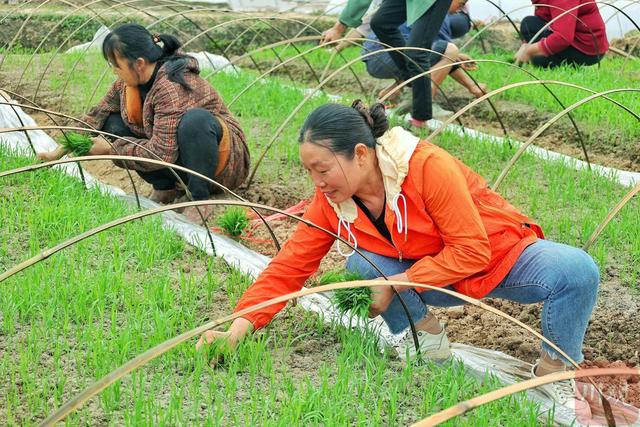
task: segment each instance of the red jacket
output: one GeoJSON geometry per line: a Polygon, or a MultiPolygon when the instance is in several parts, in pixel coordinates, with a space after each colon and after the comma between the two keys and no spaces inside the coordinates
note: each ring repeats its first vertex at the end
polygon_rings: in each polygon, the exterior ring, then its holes
{"type": "MultiPolygon", "coordinates": [[[[396,216],[387,204],[385,208],[385,221],[392,237],[393,245],[382,236],[359,208],[351,228],[360,248],[389,257],[401,257],[418,260],[406,273],[411,281],[438,286],[452,285],[459,292],[477,298],[485,296],[506,276],[524,249],[542,235],[540,228],[496,193],[488,188],[484,179],[439,147],[424,141],[418,144],[409,160],[408,173],[401,186],[401,190],[406,199],[407,237],[396,229],[396,216]]],[[[281,295],[300,290],[304,283],[317,269],[322,259],[331,248],[335,238],[304,224],[299,224],[293,235],[254,283],[242,296],[235,309],[237,311],[281,295]]],[[[337,233],[339,218],[322,193],[318,190],[304,217],[317,225],[337,233]]],[[[256,329],[268,324],[274,315],[284,307],[284,302],[244,316],[251,321],[256,329]]],[[[342,226],[341,237],[347,238],[342,226]]]]}
{"type": "Polygon", "coordinates": [[[571,46],[588,55],[600,55],[606,53],[609,47],[609,43],[607,39],[605,25],[596,3],[591,0],[532,0],[535,10],[535,15],[547,23],[567,10],[571,10],[549,26],[554,33],[541,40],[541,47],[547,57],[560,52],[571,46]],[[535,6],[538,4],[547,4],[550,6],[535,6]]]}

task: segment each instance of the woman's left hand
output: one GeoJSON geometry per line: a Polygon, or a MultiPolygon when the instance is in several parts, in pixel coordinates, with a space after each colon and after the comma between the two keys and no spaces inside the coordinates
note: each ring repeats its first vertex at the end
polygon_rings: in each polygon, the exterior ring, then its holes
{"type": "MultiPolygon", "coordinates": [[[[373,301],[370,306],[369,313],[369,317],[372,318],[377,316],[386,311],[388,307],[391,303],[395,295],[391,286],[379,286],[372,288],[372,299],[373,301]]],[[[388,279],[392,281],[401,281],[408,282],[409,280],[405,273],[401,273],[393,276],[389,276],[388,279]]],[[[410,286],[400,286],[396,285],[395,287],[396,291],[401,292],[413,288],[410,286]]],[[[376,280],[383,280],[381,277],[376,280]]]]}
{"type": "Polygon", "coordinates": [[[93,145],[88,154],[91,155],[101,155],[118,154],[107,141],[102,137],[92,137],[93,145]]]}

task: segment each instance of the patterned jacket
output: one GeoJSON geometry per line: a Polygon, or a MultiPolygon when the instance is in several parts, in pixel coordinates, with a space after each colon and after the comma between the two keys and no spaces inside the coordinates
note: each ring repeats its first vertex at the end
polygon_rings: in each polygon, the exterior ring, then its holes
{"type": "MultiPolygon", "coordinates": [[[[191,59],[184,74],[185,80],[192,89],[188,90],[178,83],[170,81],[164,66],[160,68],[152,87],[145,99],[143,106],[143,126],[138,126],[128,120],[124,91],[126,86],[122,80],[116,81],[99,104],[90,110],[85,120],[97,129],[101,129],[110,114],[120,112],[124,122],[138,138],[132,138],[140,147],[123,139],[114,140],[114,144],[119,154],[154,159],[159,159],[147,151],[148,150],[157,155],[161,160],[171,163],[175,163],[179,155],[176,133],[182,115],[188,110],[194,108],[203,108],[215,115],[229,132],[230,151],[227,165],[214,179],[229,188],[237,188],[244,180],[248,174],[250,165],[250,158],[245,136],[238,122],[228,109],[220,96],[206,80],[199,76],[199,69],[196,59],[191,59]]],[[[130,161],[124,162],[114,162],[119,166],[141,171],[151,171],[161,169],[158,165],[130,161]]]]}

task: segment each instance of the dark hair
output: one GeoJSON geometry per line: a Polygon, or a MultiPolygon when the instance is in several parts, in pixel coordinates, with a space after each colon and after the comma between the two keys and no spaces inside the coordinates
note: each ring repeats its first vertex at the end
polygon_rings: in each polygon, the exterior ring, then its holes
{"type": "Polygon", "coordinates": [[[355,152],[355,147],[359,142],[373,149],[376,145],[376,139],[384,134],[388,129],[388,123],[383,104],[377,103],[368,108],[359,100],[355,100],[350,107],[340,104],[325,104],[314,110],[306,119],[300,131],[299,143],[309,142],[315,144],[325,146],[335,153],[343,155],[348,159],[353,159],[355,152]]]}
{"type": "Polygon", "coordinates": [[[102,49],[104,58],[112,64],[116,64],[115,53],[128,60],[130,66],[139,58],[143,58],[151,63],[161,62],[165,64],[167,74],[170,81],[178,83],[187,89],[191,89],[183,77],[190,57],[186,55],[178,53],[181,43],[175,36],[164,34],[158,34],[152,35],[144,26],[137,24],[123,24],[109,33],[103,43],[102,49]]]}

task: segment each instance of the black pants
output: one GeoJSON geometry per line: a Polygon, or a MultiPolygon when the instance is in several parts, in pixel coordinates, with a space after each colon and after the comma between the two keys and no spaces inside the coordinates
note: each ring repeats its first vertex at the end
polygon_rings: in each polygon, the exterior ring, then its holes
{"type": "MultiPolygon", "coordinates": [[[[192,170],[213,179],[218,162],[218,145],[222,136],[222,128],[217,118],[205,109],[191,109],[184,114],[179,123],[176,137],[179,151],[179,155],[176,164],[192,170]]],[[[157,190],[170,190],[175,188],[178,180],[168,167],[153,171],[136,171],[140,177],[153,186],[157,190]]],[[[203,179],[181,171],[175,171],[186,184],[194,199],[195,200],[207,200],[210,195],[210,184],[203,179]]],[[[107,119],[101,130],[125,137],[136,137],[126,125],[122,119],[120,113],[112,113],[107,119]]]]}
{"type": "MultiPolygon", "coordinates": [[[[437,35],[450,6],[452,0],[438,0],[430,7],[428,11],[412,24],[409,38],[406,44],[404,39],[398,28],[401,24],[407,20],[406,0],[383,0],[382,4],[371,20],[371,28],[381,42],[394,47],[402,47],[406,46],[422,48],[430,48],[437,35]]],[[[401,52],[389,52],[400,72],[403,81],[427,71],[432,66],[429,53],[424,51],[408,50],[401,52]]],[[[427,75],[412,81],[413,106],[412,111],[413,118],[420,120],[432,119],[431,80],[427,75]]]]}
{"type": "MultiPolygon", "coordinates": [[[[578,50],[574,46],[570,46],[564,50],[548,57],[542,56],[536,56],[532,58],[532,63],[537,66],[547,68],[556,67],[563,64],[570,65],[593,65],[599,62],[604,55],[588,55],[578,50]]],[[[547,23],[537,16],[527,16],[522,20],[520,29],[523,39],[528,43],[536,42],[551,35],[552,31],[547,27],[535,40],[531,40],[547,23]]]]}

